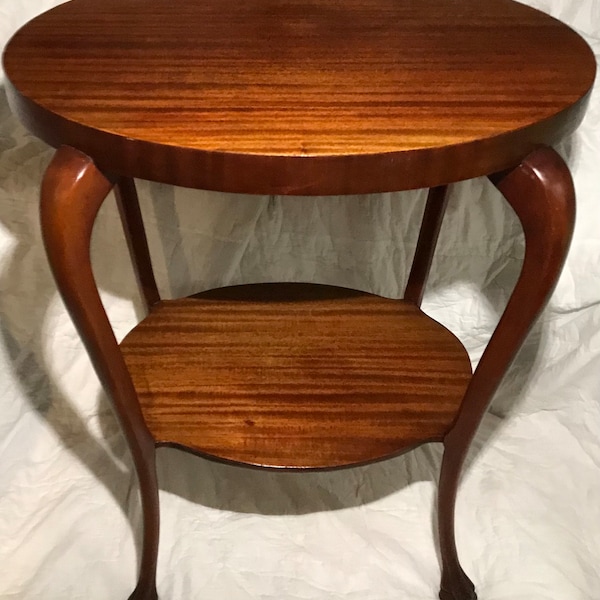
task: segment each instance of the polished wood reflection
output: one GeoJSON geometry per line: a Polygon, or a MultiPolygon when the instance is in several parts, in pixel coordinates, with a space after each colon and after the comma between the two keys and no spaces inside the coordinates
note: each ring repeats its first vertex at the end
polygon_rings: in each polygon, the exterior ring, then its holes
{"type": "Polygon", "coordinates": [[[419,310],[414,304],[328,286],[301,284],[264,284],[227,288],[192,298],[163,302],[120,344],[148,426],[158,443],[177,445],[217,459],[264,467],[310,469],[350,466],[393,456],[425,441],[441,441],[455,419],[471,375],[469,356],[454,335],[419,310]]]}
{"type": "Polygon", "coordinates": [[[591,50],[577,34],[549,16],[512,0],[363,0],[186,0],[173,9],[173,0],[150,0],[143,3],[119,0],[73,0],[35,19],[13,37],[4,54],[9,100],[29,129],[53,145],[68,144],[86,152],[103,170],[185,186],[247,193],[315,195],[386,191],[435,186],[513,167],[539,144],[553,144],[579,124],[594,77],[595,63],[591,50]]]}
{"type": "Polygon", "coordinates": [[[567,166],[549,146],[574,131],[583,116],[595,74],[595,60],[589,47],[575,32],[549,16],[511,0],[190,0],[178,3],[168,0],[71,0],[35,19],[13,36],[4,55],[9,103],[22,122],[36,135],[59,148],[44,177],[41,203],[42,233],[57,285],[114,407],[131,450],[140,485],[144,534],[139,579],[130,600],[155,600],[159,526],[158,486],[155,467],[155,445],[172,444],[224,461],[274,468],[337,468],[385,458],[432,439],[444,442],[438,510],[442,571],[441,600],[475,600],[474,586],[459,563],[455,540],[454,509],[461,470],[468,448],[500,381],[551,292],[567,252],[574,220],[574,191],[567,166]],[[275,284],[228,288],[178,300],[160,300],[133,181],[134,176],[189,187],[258,194],[330,195],[431,188],[404,301],[384,299],[360,292],[307,284],[275,284]],[[521,219],[527,244],[523,270],[506,310],[472,378],[467,354],[454,336],[419,309],[445,207],[446,184],[482,174],[490,177],[521,219]],[[88,253],[96,212],[115,183],[123,224],[148,316],[118,345],[102,306],[88,253]]]}

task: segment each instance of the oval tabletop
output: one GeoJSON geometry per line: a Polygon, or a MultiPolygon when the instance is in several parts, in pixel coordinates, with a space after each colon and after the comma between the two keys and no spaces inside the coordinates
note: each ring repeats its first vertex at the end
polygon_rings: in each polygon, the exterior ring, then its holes
{"type": "Polygon", "coordinates": [[[595,60],[587,44],[571,29],[549,16],[511,0],[189,0],[181,3],[165,0],[72,0],[38,17],[21,29],[8,44],[4,58],[10,104],[28,128],[52,145],[69,144],[90,155],[103,170],[192,187],[238,192],[310,195],[390,191],[443,184],[512,167],[537,145],[555,143],[579,125],[595,74],[595,60]]]}

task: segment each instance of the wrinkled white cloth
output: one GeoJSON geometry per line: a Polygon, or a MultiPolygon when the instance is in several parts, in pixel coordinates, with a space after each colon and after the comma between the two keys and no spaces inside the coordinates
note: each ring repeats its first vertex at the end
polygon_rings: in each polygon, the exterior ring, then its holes
{"type": "MultiPolygon", "coordinates": [[[[79,339],[56,292],[41,243],[37,216],[39,182],[52,150],[26,132],[11,115],[2,92],[0,100],[0,596],[1,600],[126,599],[136,579],[140,514],[136,484],[126,446],[79,339]]],[[[572,168],[578,196],[577,224],[571,251],[555,294],[513,365],[478,433],[458,496],[457,532],[460,555],[483,600],[599,600],[600,594],[600,97],[596,89],[582,128],[559,148],[572,168]]],[[[346,471],[304,474],[262,472],[217,464],[174,450],[158,451],[162,523],[157,588],[162,599],[271,600],[431,600],[437,597],[439,574],[435,528],[435,498],[441,446],[428,445],[394,460],[346,471]]],[[[140,181],[140,192],[159,286],[167,298],[233,283],[286,280],[318,281],[362,289],[388,296],[400,296],[415,243],[425,192],[329,199],[255,198],[180,189],[140,181]]],[[[482,179],[454,185],[424,304],[425,310],[458,334],[476,364],[516,280],[524,250],[520,226],[497,192],[482,179]]],[[[113,199],[104,204],[93,235],[93,262],[106,309],[120,339],[143,315],[113,199]]],[[[531,4],[571,24],[600,53],[600,2],[596,0],[529,0],[531,4]]],[[[0,0],[0,44],[18,27],[59,0],[0,0]]]]}

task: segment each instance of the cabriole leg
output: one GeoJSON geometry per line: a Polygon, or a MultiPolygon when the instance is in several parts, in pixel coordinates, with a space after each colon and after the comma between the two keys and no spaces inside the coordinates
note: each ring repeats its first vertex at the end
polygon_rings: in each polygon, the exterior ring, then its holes
{"type": "Polygon", "coordinates": [[[532,152],[516,169],[490,177],[516,213],[522,225],[526,246],[524,261],[519,278],[503,314],[480,361],[467,390],[456,421],[444,440],[444,455],[440,478],[438,502],[440,548],[442,559],[442,576],[440,596],[441,600],[470,600],[476,598],[472,584],[460,566],[455,545],[454,514],[457,486],[466,454],[477,429],[501,380],[553,290],[565,259],[573,231],[575,214],[575,200],[572,179],[567,166],[554,150],[545,147],[532,152]]]}
{"type": "Polygon", "coordinates": [[[89,157],[69,147],[61,147],[56,153],[44,176],[41,193],[41,227],[48,258],[60,293],[85,345],[97,374],[111,400],[132,454],[140,485],[144,518],[144,541],[138,585],[132,597],[136,600],[156,600],[155,580],[159,527],[158,494],[155,465],[155,444],[144,422],[133,385],[104,309],[95,283],[90,260],[90,240],[95,219],[100,206],[114,185],[94,164],[89,157]]]}

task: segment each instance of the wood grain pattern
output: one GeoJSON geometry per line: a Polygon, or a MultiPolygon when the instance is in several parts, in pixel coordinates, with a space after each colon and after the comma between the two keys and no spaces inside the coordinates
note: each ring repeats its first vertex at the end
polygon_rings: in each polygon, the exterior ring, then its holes
{"type": "Polygon", "coordinates": [[[336,194],[386,191],[435,186],[511,168],[538,145],[555,143],[575,128],[582,117],[595,72],[595,60],[587,44],[568,27],[542,13],[511,0],[297,0],[189,0],[179,4],[169,0],[72,0],[35,19],[13,37],[4,56],[9,101],[22,120],[35,134],[54,145],[67,144],[86,152],[105,171],[192,187],[264,194],[336,194]]]}
{"type": "Polygon", "coordinates": [[[395,455],[425,441],[441,440],[454,420],[471,375],[469,358],[461,344],[453,335],[409,303],[326,286],[295,284],[265,284],[257,286],[242,286],[185,299],[163,302],[122,341],[121,348],[133,379],[147,425],[158,443],[174,443],[211,457],[258,466],[298,468],[330,468],[359,464],[395,455]]]}
{"type": "Polygon", "coordinates": [[[463,460],[493,393],[556,282],[572,231],[574,196],[568,168],[548,147],[574,130],[583,116],[595,74],[594,54],[577,34],[549,16],[511,0],[191,0],[72,0],[35,19],[14,35],[4,54],[9,102],[23,123],[37,136],[60,148],[46,173],[42,189],[42,231],[57,284],[120,419],[139,477],[144,518],[144,542],[139,579],[132,600],[155,600],[159,519],[154,444],[174,443],[223,460],[268,467],[332,468],[386,458],[430,439],[445,441],[438,502],[443,600],[474,600],[474,587],[459,563],[454,536],[454,505],[463,460]],[[276,284],[225,289],[182,300],[159,302],[132,176],[197,188],[264,194],[328,195],[433,187],[404,303],[326,286],[276,284]],[[443,186],[454,181],[501,172],[492,178],[517,213],[525,230],[527,249],[520,281],[472,379],[467,355],[456,338],[418,310],[443,212],[443,186]],[[118,182],[118,198],[134,264],[151,314],[118,347],[100,301],[89,261],[89,240],[96,212],[114,181],[118,182]]]}

